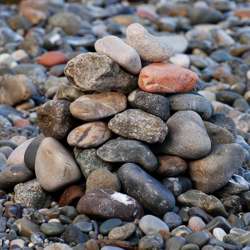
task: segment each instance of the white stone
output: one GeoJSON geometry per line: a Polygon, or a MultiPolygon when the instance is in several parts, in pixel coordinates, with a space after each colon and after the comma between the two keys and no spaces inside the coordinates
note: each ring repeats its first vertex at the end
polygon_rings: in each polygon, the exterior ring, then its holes
{"type": "Polygon", "coordinates": [[[189,68],[190,64],[190,59],[188,55],[182,54],[177,54],[173,56],[169,59],[170,62],[174,64],[182,67],[189,68]]]}
{"type": "Polygon", "coordinates": [[[223,241],[223,239],[226,234],[226,232],[221,228],[214,228],[213,230],[213,234],[216,239],[220,241],[223,241]]]}

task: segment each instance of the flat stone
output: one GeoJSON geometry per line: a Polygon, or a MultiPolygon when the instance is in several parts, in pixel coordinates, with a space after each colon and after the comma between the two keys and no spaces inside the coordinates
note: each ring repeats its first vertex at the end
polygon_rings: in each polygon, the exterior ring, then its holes
{"type": "Polygon", "coordinates": [[[197,188],[198,189],[206,193],[211,193],[219,189],[225,185],[241,165],[245,158],[245,153],[242,147],[237,144],[222,144],[213,147],[212,152],[206,157],[199,160],[193,161],[190,164],[190,174],[191,178],[194,182],[197,188]]]}
{"type": "Polygon", "coordinates": [[[47,195],[39,184],[36,179],[23,183],[20,183],[15,186],[14,189],[15,194],[14,197],[15,202],[24,205],[25,207],[29,207],[37,209],[42,208],[47,200],[47,195]]]}
{"type": "Polygon", "coordinates": [[[69,108],[70,102],[63,100],[50,100],[38,108],[37,113],[38,121],[38,125],[39,127],[42,131],[45,136],[49,137],[53,137],[57,139],[61,139],[65,137],[68,133],[72,127],[74,121],[72,116],[70,113],[69,108]]]}
{"type": "Polygon", "coordinates": [[[110,130],[109,130],[107,125],[103,122],[89,122],[75,128],[68,134],[67,141],[69,145],[78,147],[79,148],[87,148],[96,147],[102,144],[110,138],[111,134],[110,130]]]}
{"type": "Polygon", "coordinates": [[[196,112],[192,111],[178,111],[168,119],[167,124],[169,129],[169,133],[164,144],[159,147],[161,151],[166,154],[170,154],[174,155],[188,159],[198,159],[205,156],[209,154],[211,150],[211,142],[208,136],[206,129],[202,120],[200,116],[196,112]]]}
{"type": "Polygon", "coordinates": [[[111,230],[108,235],[108,238],[112,240],[125,240],[131,236],[134,232],[136,229],[136,227],[134,223],[126,223],[125,225],[118,227],[116,227],[111,230]]]}
{"type": "Polygon", "coordinates": [[[150,114],[138,109],[127,109],[127,110],[114,116],[108,123],[109,128],[115,133],[126,138],[135,139],[143,141],[150,143],[163,142],[167,134],[168,130],[166,125],[160,118],[150,114]]]}
{"type": "Polygon", "coordinates": [[[110,163],[104,161],[100,158],[98,157],[96,149],[86,149],[84,150],[76,148],[75,147],[74,152],[75,159],[78,164],[83,175],[87,178],[91,172],[97,169],[103,169],[101,168],[110,169],[108,170],[112,169],[112,167],[110,163]]]}
{"type": "Polygon", "coordinates": [[[169,232],[169,228],[167,224],[163,221],[157,217],[156,217],[152,215],[145,215],[140,219],[139,224],[140,229],[147,235],[153,235],[162,232],[169,232]]]}
{"type": "Polygon", "coordinates": [[[169,100],[165,97],[161,95],[154,94],[148,93],[140,90],[136,90],[132,92],[131,92],[128,97],[129,104],[134,108],[140,109],[151,114],[159,117],[164,120],[168,119],[170,115],[169,104],[169,100]]]}
{"type": "Polygon", "coordinates": [[[186,238],[186,239],[188,243],[192,243],[198,245],[200,247],[201,247],[206,244],[209,240],[209,238],[210,238],[208,233],[206,232],[196,232],[189,234],[186,238]]]}
{"type": "Polygon", "coordinates": [[[173,55],[174,52],[172,48],[169,43],[164,41],[161,37],[157,37],[152,35],[141,25],[137,23],[133,23],[127,27],[126,35],[127,37],[127,43],[131,46],[136,49],[142,59],[151,62],[160,62],[166,60],[173,55]]]}
{"type": "Polygon", "coordinates": [[[102,54],[92,53],[84,53],[86,54],[81,54],[70,60],[67,64],[65,68],[65,75],[77,86],[84,91],[95,91],[99,92],[106,91],[112,91],[112,90],[120,92],[128,93],[136,88],[136,80],[135,76],[129,74],[122,70],[117,63],[107,56],[102,54]]]}
{"type": "Polygon", "coordinates": [[[57,51],[50,51],[41,55],[41,56],[37,58],[37,63],[47,67],[51,67],[60,64],[65,64],[67,62],[67,58],[63,52],[57,51]]]}
{"type": "Polygon", "coordinates": [[[72,250],[72,249],[69,245],[61,243],[54,243],[52,244],[51,244],[48,246],[43,249],[45,250],[72,250]]]}
{"type": "Polygon", "coordinates": [[[80,179],[81,175],[80,171],[75,161],[70,153],[56,140],[50,137],[46,137],[41,143],[37,153],[35,165],[35,170],[37,179],[41,186],[47,191],[55,191],[63,187],[80,179]]]}
{"type": "Polygon", "coordinates": [[[88,192],[92,191],[96,189],[110,189],[114,191],[120,191],[120,182],[116,174],[111,173],[109,170],[102,168],[101,169],[97,169],[91,172],[87,179],[86,184],[86,192],[88,192]]]}
{"type": "Polygon", "coordinates": [[[179,94],[170,96],[169,100],[170,102],[170,106],[171,110],[175,111],[179,111],[192,110],[200,114],[201,117],[206,120],[210,118],[212,115],[213,111],[212,104],[204,97],[200,95],[196,94],[188,93],[184,93],[186,94],[179,94]]]}
{"type": "Polygon", "coordinates": [[[149,249],[153,250],[158,250],[162,249],[164,245],[164,241],[160,234],[155,234],[157,235],[147,235],[141,238],[138,245],[138,249],[141,250],[149,249]]]}
{"type": "Polygon", "coordinates": [[[4,167],[0,173],[0,188],[3,189],[7,189],[12,187],[19,183],[25,182],[33,178],[33,174],[24,164],[20,164],[18,165],[9,165],[5,167],[4,167]]]}
{"type": "Polygon", "coordinates": [[[92,191],[85,194],[80,200],[77,205],[77,209],[79,213],[84,214],[96,216],[104,218],[119,218],[123,220],[131,221],[136,218],[140,218],[142,214],[142,208],[138,202],[133,198],[125,194],[120,193],[109,189],[97,189],[92,191]]]}
{"type": "Polygon", "coordinates": [[[122,166],[118,171],[118,176],[122,184],[123,190],[129,195],[130,195],[140,202],[143,206],[157,215],[162,215],[168,211],[172,210],[175,206],[175,199],[172,193],[166,188],[157,180],[153,177],[148,174],[144,171],[137,165],[132,163],[127,163],[122,166]],[[150,199],[147,198],[150,197],[150,199]]]}
{"type": "Polygon", "coordinates": [[[196,84],[198,80],[198,76],[193,72],[189,70],[173,64],[165,63],[153,63],[146,66],[141,70],[139,77],[138,84],[140,88],[144,91],[154,93],[178,93],[187,92],[192,91],[196,84]]]}
{"type": "Polygon", "coordinates": [[[70,111],[73,116],[79,119],[86,121],[90,121],[97,120],[111,116],[124,110],[127,106],[127,101],[126,96],[120,93],[112,92],[105,92],[98,94],[84,95],[80,97],[70,104],[70,111]]]}
{"type": "Polygon", "coordinates": [[[208,195],[198,190],[190,190],[180,195],[177,199],[182,205],[189,206],[193,206],[201,208],[209,213],[214,214],[220,214],[224,216],[227,215],[226,211],[223,205],[219,199],[212,195],[208,195]]]}
{"type": "Polygon", "coordinates": [[[29,99],[32,95],[32,82],[27,76],[19,74],[15,75],[9,75],[5,74],[7,75],[0,76],[0,84],[1,90],[0,99],[0,103],[3,104],[11,105],[12,106],[21,102],[29,99]]]}
{"type": "Polygon", "coordinates": [[[147,146],[141,142],[134,140],[127,140],[119,138],[111,140],[107,142],[97,150],[97,155],[103,160],[109,162],[131,162],[139,164],[146,170],[151,172],[157,169],[158,163],[157,158],[147,146]]]}
{"type": "Polygon", "coordinates": [[[99,229],[101,234],[106,235],[114,228],[116,228],[122,225],[122,220],[117,218],[111,218],[113,219],[109,219],[105,221],[100,225],[99,229]]]}
{"type": "Polygon", "coordinates": [[[95,50],[99,53],[107,55],[122,67],[132,74],[137,74],[140,72],[141,68],[141,61],[139,56],[135,49],[126,44],[123,40],[115,36],[108,35],[96,41],[95,46],[95,50]]]}
{"type": "Polygon", "coordinates": [[[164,222],[168,225],[169,229],[171,229],[171,230],[181,225],[182,223],[182,219],[179,215],[174,212],[166,212],[168,213],[164,214],[163,218],[164,222]]]}
{"type": "Polygon", "coordinates": [[[181,158],[177,156],[167,155],[162,155],[158,157],[159,161],[159,167],[157,170],[157,174],[158,174],[162,177],[167,177],[167,176],[171,177],[172,176],[176,176],[180,174],[185,172],[188,167],[187,162],[181,158]]]}
{"type": "Polygon", "coordinates": [[[56,236],[61,235],[64,231],[64,227],[61,223],[53,222],[49,222],[47,223],[43,223],[40,227],[41,232],[42,232],[47,236],[56,236]]]}

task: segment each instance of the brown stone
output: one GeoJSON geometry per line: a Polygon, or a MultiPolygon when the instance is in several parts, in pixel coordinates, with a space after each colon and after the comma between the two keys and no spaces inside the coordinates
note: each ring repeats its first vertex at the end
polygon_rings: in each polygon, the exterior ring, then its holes
{"type": "Polygon", "coordinates": [[[181,158],[177,156],[168,155],[158,156],[159,162],[159,167],[157,170],[157,175],[158,173],[161,177],[172,176],[176,176],[182,173],[186,170],[188,166],[186,161],[181,158]]]}
{"type": "Polygon", "coordinates": [[[73,116],[77,118],[85,121],[89,121],[98,120],[113,115],[126,109],[127,104],[127,100],[125,95],[120,93],[112,92],[103,92],[105,93],[86,95],[82,96],[75,100],[70,106],[70,111],[73,116]]]}
{"type": "Polygon", "coordinates": [[[88,177],[86,183],[86,192],[88,192],[92,191],[96,189],[110,189],[114,191],[120,191],[120,182],[116,174],[111,173],[109,170],[102,168],[104,169],[98,169],[93,171],[88,177]]]}
{"type": "Polygon", "coordinates": [[[63,52],[57,51],[51,51],[44,53],[44,54],[37,58],[37,63],[47,67],[51,67],[60,64],[65,64],[67,62],[67,58],[63,52]]]}
{"type": "Polygon", "coordinates": [[[68,187],[67,187],[62,194],[59,199],[59,205],[62,206],[66,206],[71,204],[75,201],[80,199],[84,194],[83,189],[81,186],[73,185],[68,187]]]}
{"type": "Polygon", "coordinates": [[[111,135],[111,133],[107,126],[108,125],[103,122],[90,122],[82,125],[76,128],[70,132],[67,138],[67,141],[69,145],[74,146],[81,148],[85,148],[96,147],[100,145],[109,139],[111,135]]]}
{"type": "Polygon", "coordinates": [[[67,135],[73,124],[73,118],[70,113],[69,108],[70,102],[63,100],[52,100],[47,102],[41,106],[37,109],[38,120],[38,124],[40,128],[45,136],[50,136],[58,139],[62,139],[63,138],[67,135]]]}
{"type": "Polygon", "coordinates": [[[38,0],[34,1],[32,0],[22,0],[20,6],[20,14],[27,18],[33,25],[34,23],[34,25],[39,23],[47,18],[48,10],[48,0],[38,0]]]}
{"type": "Polygon", "coordinates": [[[143,214],[142,208],[138,202],[133,198],[127,195],[107,189],[97,189],[92,191],[85,194],[80,200],[77,205],[77,209],[80,214],[92,215],[104,218],[119,218],[126,221],[132,221],[136,218],[140,218],[143,214]]]}
{"type": "Polygon", "coordinates": [[[242,19],[250,19],[250,8],[243,8],[245,9],[241,8],[243,9],[238,9],[234,11],[234,15],[242,19]]]}
{"type": "Polygon", "coordinates": [[[32,95],[32,83],[30,79],[27,76],[23,75],[2,75],[4,76],[0,76],[0,87],[1,91],[0,92],[0,103],[3,104],[11,105],[11,106],[26,100],[29,99],[32,95]]]}
{"type": "Polygon", "coordinates": [[[138,83],[140,88],[146,92],[157,93],[171,93],[188,92],[192,90],[195,86],[198,80],[198,76],[193,72],[189,70],[176,65],[164,63],[153,63],[143,68],[140,73],[138,83]]]}

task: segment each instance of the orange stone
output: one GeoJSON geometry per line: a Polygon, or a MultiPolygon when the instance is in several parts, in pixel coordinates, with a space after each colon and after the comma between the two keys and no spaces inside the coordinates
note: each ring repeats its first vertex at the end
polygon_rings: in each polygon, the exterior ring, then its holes
{"type": "Polygon", "coordinates": [[[63,64],[67,62],[67,58],[66,58],[65,54],[59,51],[49,51],[51,52],[47,52],[42,55],[37,59],[37,63],[47,67],[51,67],[59,64],[63,64]]]}
{"type": "Polygon", "coordinates": [[[198,80],[197,74],[189,70],[176,65],[165,63],[153,63],[143,68],[140,73],[139,78],[138,84],[140,88],[144,91],[154,93],[173,93],[188,92],[192,90],[195,86],[198,80]]]}
{"type": "Polygon", "coordinates": [[[250,8],[245,8],[243,9],[239,9],[234,12],[234,15],[242,19],[250,19],[250,8]]]}
{"type": "Polygon", "coordinates": [[[22,128],[30,125],[30,124],[29,120],[25,119],[18,119],[14,122],[14,126],[17,127],[22,128]]]}

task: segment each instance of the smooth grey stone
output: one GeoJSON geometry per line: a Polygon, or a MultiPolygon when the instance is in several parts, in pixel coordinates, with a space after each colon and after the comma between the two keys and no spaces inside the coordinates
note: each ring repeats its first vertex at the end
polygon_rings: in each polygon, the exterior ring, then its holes
{"type": "Polygon", "coordinates": [[[88,236],[86,234],[82,233],[80,229],[74,225],[70,225],[66,227],[64,233],[63,232],[62,237],[67,244],[74,245],[81,243],[85,243],[88,239],[88,236]]]}
{"type": "Polygon", "coordinates": [[[172,237],[166,241],[166,248],[164,249],[169,250],[181,250],[182,246],[184,246],[186,242],[185,238],[181,237],[177,237],[175,236],[173,237],[172,237]]]}
{"type": "Polygon", "coordinates": [[[177,214],[173,212],[167,212],[163,217],[164,222],[167,224],[170,229],[171,230],[182,224],[182,218],[177,214]]]}
{"type": "Polygon", "coordinates": [[[175,199],[172,193],[166,188],[157,180],[151,176],[141,169],[138,165],[131,163],[127,163],[122,166],[118,171],[118,177],[120,178],[124,191],[129,195],[133,197],[140,202],[143,206],[151,211],[157,215],[162,215],[168,211],[174,210],[175,204],[175,199]]]}
{"type": "Polygon", "coordinates": [[[101,234],[107,235],[113,228],[118,227],[122,225],[122,220],[118,218],[111,218],[113,219],[109,219],[105,221],[100,225],[99,229],[101,234]]]}
{"type": "Polygon", "coordinates": [[[210,238],[208,233],[206,232],[195,232],[190,234],[186,237],[186,241],[189,243],[192,243],[198,245],[200,247],[201,247],[206,244],[209,240],[210,238]]]}
{"type": "Polygon", "coordinates": [[[40,229],[45,235],[50,236],[56,236],[61,235],[64,231],[64,227],[61,223],[53,222],[49,222],[47,223],[43,223],[40,227],[40,229]]]}
{"type": "Polygon", "coordinates": [[[153,250],[161,250],[164,244],[164,240],[162,239],[161,235],[157,234],[155,235],[148,235],[141,238],[138,245],[138,249],[141,250],[146,250],[144,249],[153,250]]]}

